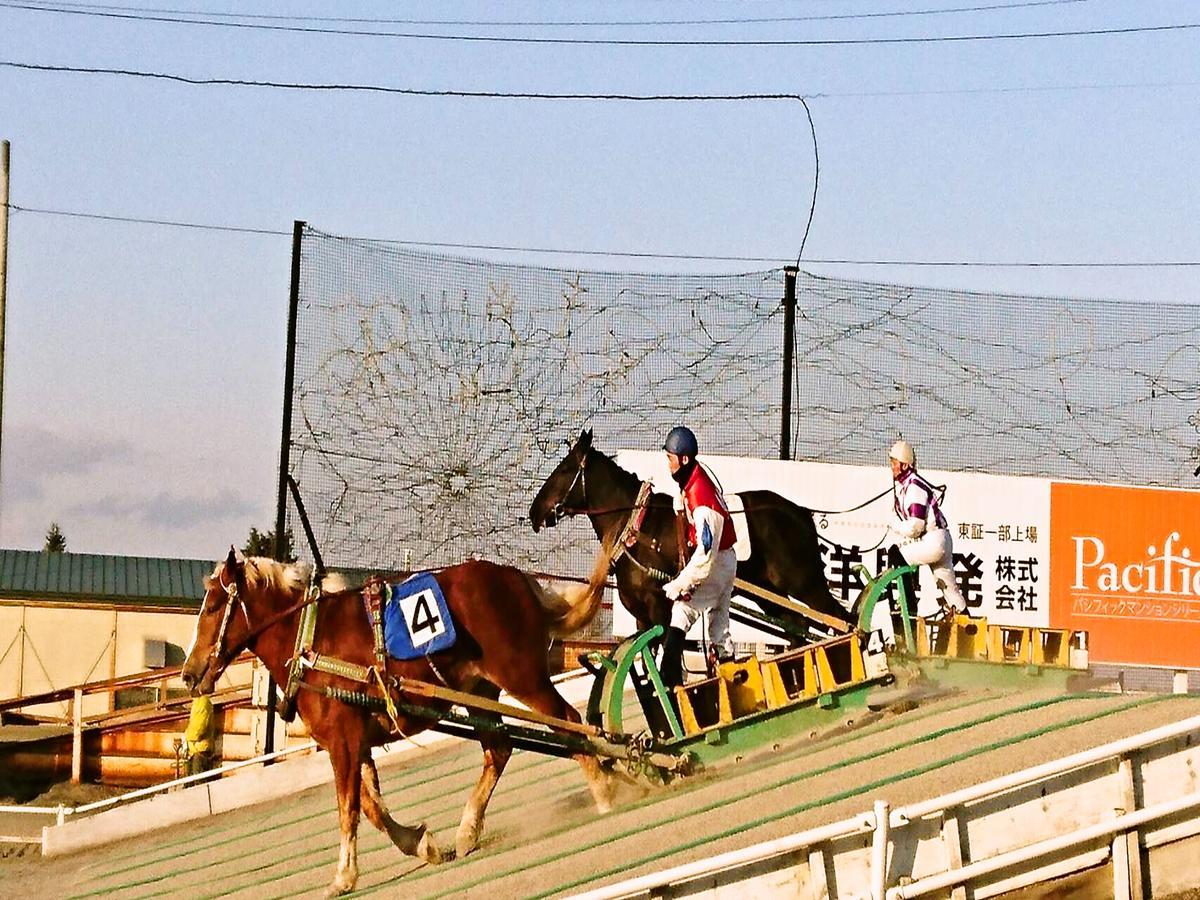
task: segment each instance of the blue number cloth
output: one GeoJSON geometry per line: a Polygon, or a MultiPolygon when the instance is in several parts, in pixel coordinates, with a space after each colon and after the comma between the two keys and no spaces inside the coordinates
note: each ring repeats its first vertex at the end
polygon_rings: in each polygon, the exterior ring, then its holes
{"type": "Polygon", "coordinates": [[[456,633],[443,592],[433,575],[421,572],[401,583],[388,586],[388,596],[384,602],[383,617],[385,644],[389,655],[400,660],[415,659],[450,648],[456,643],[456,633]]]}

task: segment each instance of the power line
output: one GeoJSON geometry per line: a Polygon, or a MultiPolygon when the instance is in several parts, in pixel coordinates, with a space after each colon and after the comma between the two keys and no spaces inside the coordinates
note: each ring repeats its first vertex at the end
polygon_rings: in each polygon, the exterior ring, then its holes
{"type": "Polygon", "coordinates": [[[223,21],[203,18],[96,11],[38,6],[27,3],[0,0],[0,7],[30,11],[148,22],[309,34],[324,34],[448,42],[520,44],[667,47],[770,47],[882,45],[898,45],[1123,35],[1139,33],[1167,32],[1200,28],[1200,23],[1192,23],[1071,30],[903,37],[826,39],[816,38],[794,39],[678,39],[670,40],[648,39],[542,37],[523,37],[491,35],[445,34],[399,31],[370,31],[321,27],[223,21]]]}
{"type": "Polygon", "coordinates": [[[91,75],[108,75],[170,81],[197,86],[230,86],[325,92],[339,91],[377,93],[421,97],[448,97],[470,99],[523,99],[546,100],[655,102],[694,102],[839,99],[886,97],[1029,93],[1064,91],[1140,89],[1198,86],[1196,81],[969,88],[897,91],[819,92],[803,94],[784,92],[769,92],[729,94],[649,94],[524,91],[513,92],[477,90],[406,88],[372,84],[289,82],[218,77],[206,78],[129,69],[29,63],[0,59],[0,66],[31,71],[91,75]]]}
{"type": "Polygon", "coordinates": [[[251,227],[208,224],[165,219],[142,218],[127,216],[25,207],[10,203],[8,208],[14,212],[124,223],[163,226],[209,231],[290,236],[292,232],[251,227]]]}
{"type": "Polygon", "coordinates": [[[229,13],[207,10],[124,6],[108,4],[70,3],[44,3],[32,0],[38,10],[51,12],[104,11],[187,16],[206,16],[216,19],[305,22],[328,22],[352,24],[493,27],[602,27],[777,24],[785,23],[910,17],[1012,10],[1087,2],[1089,0],[1028,0],[1024,2],[1004,3],[948,8],[798,16],[686,19],[614,20],[566,20],[562,21],[381,18],[287,15],[252,13],[229,13]]]}
{"type": "MultiPolygon", "coordinates": [[[[370,239],[377,243],[417,247],[584,256],[720,262],[782,263],[788,255],[758,256],[683,254],[540,247],[497,244],[477,244],[458,242],[398,239],[370,239]]],[[[807,264],[900,267],[1025,268],[1181,268],[1200,267],[1200,261],[1066,262],[1040,261],[979,261],[825,258],[809,258],[802,261],[807,264]]],[[[32,207],[10,204],[9,208],[12,212],[132,224],[182,228],[206,231],[292,237],[292,230],[285,230],[191,222],[180,220],[126,216],[32,207]]]]}
{"type": "Polygon", "coordinates": [[[711,94],[649,94],[522,92],[477,91],[403,88],[379,85],[341,83],[309,83],[227,78],[202,78],[166,73],[116,68],[39,64],[0,60],[0,66],[35,71],[110,75],[172,81],[191,85],[261,87],[293,90],[370,92],[412,96],[493,99],[586,100],[622,101],[675,101],[682,102],[780,100],[803,100],[802,96],[795,93],[748,93],[721,95],[711,94]]]}

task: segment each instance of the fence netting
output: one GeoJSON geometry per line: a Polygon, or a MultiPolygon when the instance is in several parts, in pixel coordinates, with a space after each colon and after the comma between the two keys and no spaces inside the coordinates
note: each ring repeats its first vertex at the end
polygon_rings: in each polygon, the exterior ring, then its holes
{"type": "MultiPolygon", "coordinates": [[[[535,536],[525,519],[531,498],[583,427],[593,428],[599,449],[657,448],[670,426],[692,426],[706,452],[774,458],[779,455],[783,364],[784,269],[728,275],[631,274],[487,262],[409,249],[393,243],[335,236],[306,227],[301,258],[290,462],[327,565],[426,568],[481,555],[541,571],[585,574],[597,544],[585,521],[573,520],[535,536]]],[[[886,447],[900,434],[919,444],[923,460],[935,468],[1169,486],[1192,486],[1197,454],[1200,321],[1195,308],[952,291],[819,277],[798,275],[792,431],[795,458],[882,466],[886,447]]]]}

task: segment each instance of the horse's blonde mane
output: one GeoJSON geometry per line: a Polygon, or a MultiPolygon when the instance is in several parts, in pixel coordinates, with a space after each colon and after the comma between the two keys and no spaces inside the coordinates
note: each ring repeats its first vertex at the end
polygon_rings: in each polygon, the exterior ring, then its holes
{"type": "MultiPolygon", "coordinates": [[[[292,563],[284,563],[265,557],[256,557],[245,558],[245,576],[247,587],[253,589],[272,589],[287,593],[297,593],[306,589],[310,583],[313,571],[311,564],[302,562],[292,563]]],[[[321,588],[325,593],[347,590],[350,584],[342,573],[330,572],[325,575],[321,581],[321,588]]],[[[218,562],[210,579],[216,579],[223,571],[225,562],[218,562]]]]}

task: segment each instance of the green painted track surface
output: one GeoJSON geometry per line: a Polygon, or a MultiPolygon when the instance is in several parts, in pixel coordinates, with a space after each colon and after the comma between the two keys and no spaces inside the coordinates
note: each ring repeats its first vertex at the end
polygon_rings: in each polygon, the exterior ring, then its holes
{"type": "MultiPolygon", "coordinates": [[[[904,713],[864,715],[850,728],[834,728],[815,738],[807,735],[741,760],[731,760],[690,779],[640,796],[630,789],[614,813],[597,817],[575,762],[516,752],[493,798],[481,847],[467,859],[429,868],[403,857],[364,820],[359,834],[360,897],[535,897],[560,895],[702,858],[848,817],[883,797],[896,806],[931,797],[1199,713],[1200,697],[1081,696],[976,691],[945,696],[904,713]]],[[[23,861],[10,882],[0,861],[0,896],[252,898],[317,897],[331,880],[337,856],[337,819],[331,784],[264,804],[60,859],[23,861]]],[[[402,822],[427,821],[444,849],[451,846],[463,803],[480,770],[478,747],[454,740],[403,763],[380,768],[383,788],[393,813],[402,822]]]]}

